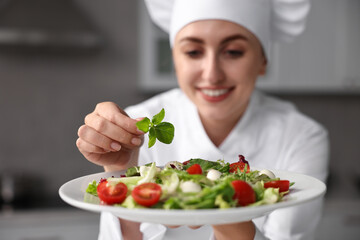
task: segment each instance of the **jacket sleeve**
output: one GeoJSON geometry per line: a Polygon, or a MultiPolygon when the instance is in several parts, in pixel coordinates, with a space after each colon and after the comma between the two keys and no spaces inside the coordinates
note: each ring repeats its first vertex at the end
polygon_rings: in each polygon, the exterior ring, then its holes
{"type": "Polygon", "coordinates": [[[112,214],[108,212],[102,212],[100,218],[100,226],[98,240],[106,240],[110,239],[119,240],[123,240],[120,226],[120,222],[118,218],[112,214]]]}

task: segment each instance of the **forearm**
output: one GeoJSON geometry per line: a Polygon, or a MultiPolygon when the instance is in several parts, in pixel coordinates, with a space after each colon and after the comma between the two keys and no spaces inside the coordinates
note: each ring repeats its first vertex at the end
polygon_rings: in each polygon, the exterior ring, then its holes
{"type": "Polygon", "coordinates": [[[126,240],[141,240],[142,238],[142,234],[140,230],[140,225],[141,223],[131,221],[119,218],[122,235],[123,239],[126,240]]]}
{"type": "Polygon", "coordinates": [[[214,237],[215,235],[216,240],[229,240],[234,239],[235,235],[237,240],[247,240],[254,239],[255,235],[255,227],[252,221],[248,221],[250,222],[246,222],[231,224],[217,225],[213,225],[214,237]]]}

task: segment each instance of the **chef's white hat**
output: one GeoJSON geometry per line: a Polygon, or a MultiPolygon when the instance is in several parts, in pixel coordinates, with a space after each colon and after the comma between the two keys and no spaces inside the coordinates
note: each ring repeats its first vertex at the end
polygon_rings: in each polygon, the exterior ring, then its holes
{"type": "Polygon", "coordinates": [[[304,31],[306,18],[310,9],[310,0],[145,0],[150,15],[152,19],[160,28],[169,33],[171,47],[172,46],[176,35],[183,27],[192,22],[202,20],[217,19],[230,21],[241,25],[253,33],[260,41],[264,49],[266,56],[269,56],[270,44],[271,41],[284,40],[289,41],[304,31]]]}

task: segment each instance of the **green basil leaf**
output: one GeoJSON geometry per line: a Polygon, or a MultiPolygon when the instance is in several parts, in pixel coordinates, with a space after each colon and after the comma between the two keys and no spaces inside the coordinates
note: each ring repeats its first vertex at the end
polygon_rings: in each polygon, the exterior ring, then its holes
{"type": "Polygon", "coordinates": [[[149,132],[149,137],[148,148],[152,147],[156,142],[156,140],[160,140],[159,141],[164,143],[169,144],[171,143],[174,137],[174,126],[170,123],[166,122],[162,122],[165,116],[165,111],[163,107],[160,112],[152,117],[152,118],[151,122],[150,119],[146,117],[136,123],[137,128],[145,133],[149,132]]]}
{"type": "Polygon", "coordinates": [[[161,122],[161,123],[155,126],[156,138],[161,142],[162,142],[166,144],[170,144],[172,141],[174,137],[174,127],[171,123],[167,122],[161,122]]]}
{"type": "Polygon", "coordinates": [[[163,107],[160,112],[158,114],[154,115],[152,119],[152,123],[155,125],[157,125],[161,123],[165,116],[165,111],[163,107]]]}
{"type": "Polygon", "coordinates": [[[145,133],[147,133],[149,131],[150,123],[150,119],[146,117],[145,118],[141,120],[136,123],[137,128],[145,133]]]}
{"type": "Polygon", "coordinates": [[[149,131],[149,137],[148,148],[151,148],[156,142],[156,132],[154,128],[152,126],[149,131]]]}

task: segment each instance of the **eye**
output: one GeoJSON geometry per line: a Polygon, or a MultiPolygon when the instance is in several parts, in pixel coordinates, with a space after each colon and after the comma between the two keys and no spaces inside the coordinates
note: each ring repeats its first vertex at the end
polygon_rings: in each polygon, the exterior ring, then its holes
{"type": "Polygon", "coordinates": [[[231,57],[231,58],[235,58],[240,57],[244,55],[244,51],[238,50],[226,50],[225,53],[225,55],[231,57]]]}
{"type": "Polygon", "coordinates": [[[192,51],[188,51],[184,52],[187,53],[185,54],[192,58],[195,58],[200,57],[202,52],[198,50],[190,50],[192,51]]]}

